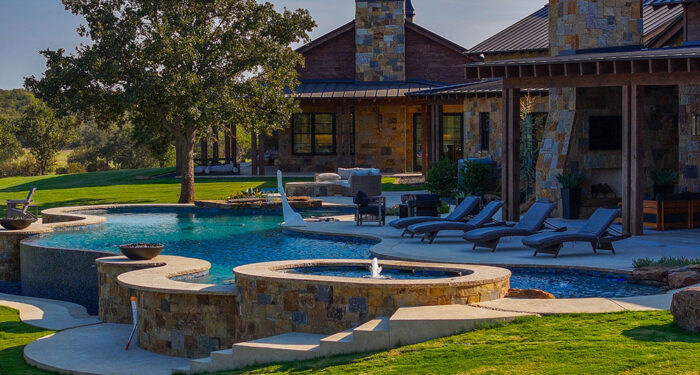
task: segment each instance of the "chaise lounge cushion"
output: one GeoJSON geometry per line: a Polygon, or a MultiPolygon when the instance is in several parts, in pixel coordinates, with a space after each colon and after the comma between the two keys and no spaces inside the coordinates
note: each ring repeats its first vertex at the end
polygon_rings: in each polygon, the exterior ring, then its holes
{"type": "Polygon", "coordinates": [[[542,203],[538,202],[532,206],[515,226],[511,227],[493,227],[476,229],[468,232],[462,237],[466,240],[473,242],[485,242],[511,236],[528,236],[534,234],[543,227],[546,220],[554,209],[555,205],[551,203],[542,203]]]}
{"type": "Polygon", "coordinates": [[[427,222],[436,221],[464,221],[468,215],[478,207],[480,198],[476,197],[467,197],[449,215],[444,218],[428,216],[420,216],[404,218],[392,221],[388,224],[395,228],[406,228],[411,225],[427,222]]]}
{"type": "Polygon", "coordinates": [[[567,242],[598,242],[610,226],[619,215],[620,209],[604,209],[602,208],[597,210],[586,222],[582,228],[575,232],[553,233],[552,232],[535,234],[527,237],[522,240],[524,245],[535,248],[545,248],[567,242]]]}

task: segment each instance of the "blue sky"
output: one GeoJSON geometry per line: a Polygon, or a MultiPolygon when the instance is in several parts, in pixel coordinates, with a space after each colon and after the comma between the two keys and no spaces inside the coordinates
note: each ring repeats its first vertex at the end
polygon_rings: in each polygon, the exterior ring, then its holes
{"type": "MultiPolygon", "coordinates": [[[[64,48],[70,51],[81,42],[75,30],[82,20],[66,11],[59,0],[0,0],[0,90],[22,87],[23,77],[41,74],[45,67],[43,57],[38,54],[38,50],[64,48]]],[[[416,23],[468,48],[474,45],[546,4],[547,0],[412,0],[416,11],[416,23]]],[[[309,9],[318,26],[311,35],[314,39],[353,19],[354,15],[354,0],[271,0],[275,5],[281,7],[309,9]]]]}

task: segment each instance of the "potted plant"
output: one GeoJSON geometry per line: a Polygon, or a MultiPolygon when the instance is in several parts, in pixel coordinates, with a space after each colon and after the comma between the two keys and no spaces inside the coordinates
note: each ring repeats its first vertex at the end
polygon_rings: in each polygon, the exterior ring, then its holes
{"type": "Polygon", "coordinates": [[[561,191],[563,214],[564,219],[578,219],[580,214],[581,202],[581,186],[585,180],[585,175],[578,172],[567,172],[560,174],[556,177],[561,186],[561,191]]]}
{"type": "Polygon", "coordinates": [[[655,198],[660,194],[673,194],[676,181],[677,177],[677,173],[670,169],[659,169],[651,171],[650,177],[653,182],[653,193],[655,198]]]}

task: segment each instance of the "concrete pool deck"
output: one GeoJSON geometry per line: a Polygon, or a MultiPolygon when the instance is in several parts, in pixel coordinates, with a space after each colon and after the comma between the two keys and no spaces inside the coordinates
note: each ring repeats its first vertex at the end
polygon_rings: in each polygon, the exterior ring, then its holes
{"type": "MultiPolygon", "coordinates": [[[[433,244],[421,242],[419,238],[401,237],[401,230],[388,226],[379,227],[373,223],[357,227],[351,215],[336,217],[341,221],[331,222],[308,223],[306,228],[291,228],[287,230],[317,234],[354,236],[374,239],[382,241],[371,248],[371,252],[377,256],[386,259],[449,263],[465,263],[470,264],[578,268],[604,270],[632,271],[634,259],[649,257],[654,259],[666,256],[695,258],[700,257],[700,229],[686,230],[673,230],[661,232],[646,229],[644,236],[634,237],[615,243],[616,255],[604,250],[595,255],[588,243],[570,243],[565,245],[557,259],[547,255],[533,256],[533,250],[524,246],[520,237],[509,237],[502,239],[495,253],[489,250],[478,248],[472,251],[472,244],[462,239],[462,232],[442,231],[433,244]]],[[[551,218],[550,223],[559,226],[566,226],[571,230],[577,230],[584,222],[551,218]]],[[[387,223],[396,218],[387,217],[387,223]]]]}

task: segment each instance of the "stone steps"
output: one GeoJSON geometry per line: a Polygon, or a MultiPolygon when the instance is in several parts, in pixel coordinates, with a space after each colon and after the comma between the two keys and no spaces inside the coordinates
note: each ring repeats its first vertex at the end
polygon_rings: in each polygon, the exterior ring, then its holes
{"type": "Polygon", "coordinates": [[[248,366],[282,362],[303,360],[336,355],[369,352],[389,349],[396,346],[416,343],[472,330],[481,326],[501,321],[507,321],[529,314],[499,311],[464,305],[449,305],[406,308],[400,308],[393,316],[375,318],[357,327],[331,335],[324,335],[300,333],[289,333],[247,342],[234,344],[231,349],[211,353],[211,357],[191,361],[189,367],[173,369],[173,373],[183,373],[190,374],[240,369],[248,366]]]}

